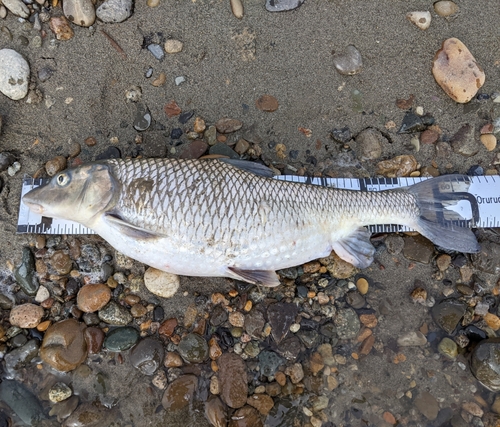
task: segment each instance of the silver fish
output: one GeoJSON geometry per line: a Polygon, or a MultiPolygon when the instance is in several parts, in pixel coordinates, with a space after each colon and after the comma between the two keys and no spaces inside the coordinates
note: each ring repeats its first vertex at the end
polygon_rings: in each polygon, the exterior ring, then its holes
{"type": "Polygon", "coordinates": [[[375,250],[370,241],[370,233],[363,226],[373,224],[397,224],[409,226],[442,247],[463,252],[478,252],[480,248],[471,230],[442,220],[443,214],[450,219],[463,219],[451,209],[459,200],[447,196],[443,189],[453,192],[467,191],[470,183],[465,175],[449,175],[427,180],[407,188],[380,192],[350,191],[276,180],[271,178],[272,170],[255,163],[236,160],[133,159],[129,160],[108,160],[91,163],[59,173],[45,186],[32,190],[23,197],[23,202],[32,210],[44,216],[76,221],[92,229],[123,254],[161,270],[186,276],[220,276],[271,286],[279,285],[279,278],[275,271],[329,255],[332,250],[341,258],[363,269],[372,263],[375,250]]]}

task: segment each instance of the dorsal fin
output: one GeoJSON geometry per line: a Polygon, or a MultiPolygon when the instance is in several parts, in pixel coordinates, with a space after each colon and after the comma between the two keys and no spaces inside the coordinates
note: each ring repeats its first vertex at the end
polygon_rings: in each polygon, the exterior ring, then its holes
{"type": "Polygon", "coordinates": [[[274,176],[274,172],[269,168],[259,163],[244,160],[234,159],[222,158],[217,160],[223,162],[224,162],[233,166],[239,169],[252,173],[256,175],[270,178],[274,176]]]}

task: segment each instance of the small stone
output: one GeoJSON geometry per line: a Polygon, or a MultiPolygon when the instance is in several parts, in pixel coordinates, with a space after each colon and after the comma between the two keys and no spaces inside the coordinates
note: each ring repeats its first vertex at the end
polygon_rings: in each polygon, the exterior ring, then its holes
{"type": "Polygon", "coordinates": [[[438,352],[452,359],[456,358],[458,354],[458,348],[456,342],[451,339],[447,337],[444,337],[440,342],[438,345],[438,352]]]}
{"type": "Polygon", "coordinates": [[[211,360],[215,360],[219,358],[222,354],[222,350],[219,345],[216,339],[215,338],[211,338],[209,342],[209,356],[211,360]]]}
{"type": "Polygon", "coordinates": [[[361,161],[374,160],[380,158],[382,151],[382,147],[388,144],[388,140],[377,130],[372,128],[368,128],[360,132],[355,139],[356,143],[356,153],[361,161]]]}
{"type": "Polygon", "coordinates": [[[201,118],[200,117],[196,117],[193,126],[193,130],[196,132],[201,134],[202,133],[205,131],[206,127],[205,121],[201,118]]]}
{"type": "Polygon", "coordinates": [[[170,368],[179,367],[183,365],[183,361],[181,357],[178,353],[174,352],[167,352],[164,362],[164,366],[168,368],[170,368]]]}
{"type": "Polygon", "coordinates": [[[278,302],[280,303],[271,304],[268,308],[267,312],[269,323],[271,327],[271,333],[276,343],[279,344],[284,339],[288,332],[298,313],[298,307],[292,303],[286,303],[278,302]]]}
{"type": "Polygon", "coordinates": [[[44,309],[36,304],[26,303],[13,307],[10,313],[9,321],[12,326],[17,326],[21,328],[35,328],[39,324],[41,320],[44,315],[44,309]]]}
{"type": "Polygon", "coordinates": [[[98,354],[101,350],[105,338],[105,334],[100,328],[94,327],[88,327],[85,331],[85,338],[87,345],[89,355],[90,354],[98,354]]]}
{"type": "Polygon", "coordinates": [[[274,375],[279,367],[284,364],[284,360],[273,351],[263,350],[265,351],[260,352],[258,356],[259,362],[260,371],[264,375],[268,377],[274,375]]]}
{"type": "Polygon", "coordinates": [[[448,17],[457,14],[459,10],[458,6],[452,1],[446,0],[442,0],[435,3],[434,4],[434,9],[437,14],[442,17],[448,17]]]}
{"type": "Polygon", "coordinates": [[[91,0],[64,0],[63,5],[63,10],[64,14],[68,20],[77,25],[85,27],[89,27],[94,23],[96,15],[94,6],[91,0]]]}
{"type": "MultiPolygon", "coordinates": [[[[259,413],[256,409],[252,407],[247,405],[237,410],[231,415],[228,427],[263,427],[263,423],[261,417],[259,413]]],[[[267,0],[267,2],[273,2],[275,3],[287,1],[288,0],[267,0]]],[[[296,2],[304,0],[292,0],[296,2]]]]}
{"type": "Polygon", "coordinates": [[[230,147],[227,144],[223,143],[216,143],[216,144],[210,147],[209,152],[210,155],[218,155],[227,157],[233,159],[239,159],[240,156],[230,147]]]}
{"type": "Polygon", "coordinates": [[[177,53],[181,52],[183,48],[183,44],[181,41],[174,39],[170,39],[165,42],[164,46],[166,53],[171,54],[177,53]]]}
{"type": "Polygon", "coordinates": [[[464,402],[462,405],[462,409],[463,409],[470,414],[476,417],[482,418],[484,414],[484,412],[479,405],[475,402],[464,402]]]}
{"type": "Polygon", "coordinates": [[[499,362],[500,358],[500,338],[491,338],[480,342],[475,348],[471,354],[470,365],[472,373],[481,383],[485,387],[494,392],[498,392],[500,389],[500,366],[499,362]]]}
{"type": "Polygon", "coordinates": [[[451,38],[444,41],[442,47],[436,54],[433,64],[432,72],[436,81],[447,94],[456,102],[463,103],[469,102],[476,94],[479,88],[481,88],[485,80],[485,75],[468,49],[461,41],[455,38],[451,38]]]}
{"type": "Polygon", "coordinates": [[[158,330],[159,334],[164,335],[170,338],[173,334],[175,329],[178,324],[177,319],[173,318],[170,318],[163,321],[158,330]]]}
{"type": "Polygon", "coordinates": [[[257,339],[262,338],[262,332],[264,328],[265,324],[265,320],[263,315],[260,311],[254,310],[245,316],[245,324],[244,322],[245,329],[249,335],[257,339]]]}
{"type": "Polygon", "coordinates": [[[247,152],[247,150],[250,148],[250,144],[245,140],[241,138],[240,138],[236,144],[234,149],[237,153],[241,155],[247,152]]]}
{"type": "Polygon", "coordinates": [[[112,300],[97,312],[100,320],[111,325],[118,326],[124,326],[131,322],[133,319],[131,315],[124,306],[123,307],[112,300]]]}
{"type": "Polygon", "coordinates": [[[242,128],[242,122],[236,119],[226,118],[222,118],[217,121],[215,125],[216,129],[219,133],[225,134],[234,132],[242,128]]]}
{"type": "Polygon", "coordinates": [[[488,151],[493,151],[496,147],[497,143],[497,139],[494,134],[490,133],[491,134],[483,134],[479,137],[481,142],[487,150],[488,151]]]}
{"type": "Polygon", "coordinates": [[[265,394],[255,394],[247,398],[247,404],[253,407],[258,410],[261,415],[267,416],[273,407],[274,403],[273,398],[265,394]]]}
{"type": "Polygon", "coordinates": [[[259,110],[267,112],[273,112],[277,110],[279,106],[278,102],[276,98],[270,95],[264,95],[262,96],[256,100],[256,106],[259,110]]]}
{"type": "Polygon", "coordinates": [[[324,366],[323,358],[320,353],[316,352],[314,352],[311,356],[309,361],[311,373],[314,375],[316,375],[323,369],[325,365],[324,366]]]}
{"type": "Polygon", "coordinates": [[[71,397],[72,393],[72,391],[70,387],[64,383],[62,382],[56,382],[50,389],[48,395],[51,402],[55,403],[63,401],[71,397]]]}
{"type": "Polygon", "coordinates": [[[451,256],[446,254],[442,254],[437,257],[436,262],[438,269],[442,272],[446,271],[450,265],[451,263],[451,256]]]}
{"type": "Polygon", "coordinates": [[[163,298],[169,298],[173,296],[177,291],[179,287],[180,283],[179,276],[156,269],[150,266],[146,271],[144,275],[144,283],[147,289],[152,293],[163,298]]]}
{"type": "Polygon", "coordinates": [[[437,324],[446,332],[451,335],[453,333],[466,311],[467,305],[461,301],[451,298],[439,302],[432,307],[432,315],[437,324]]]}
{"type": "Polygon", "coordinates": [[[69,23],[67,19],[63,16],[56,17],[51,17],[49,23],[50,28],[58,40],[65,41],[69,40],[74,36],[74,32],[69,23]]]}
{"type": "MultiPolygon", "coordinates": [[[[480,147],[477,143],[475,139],[475,131],[474,127],[469,124],[465,124],[454,134],[450,140],[451,146],[454,152],[460,154],[465,157],[469,157],[474,156],[478,152],[480,147]]],[[[448,153],[443,157],[448,157],[448,153]]]]}
{"type": "Polygon", "coordinates": [[[147,4],[148,7],[154,8],[159,6],[160,2],[160,0],[147,0],[146,4],[147,4]]]}
{"type": "MultiPolygon", "coordinates": [[[[10,49],[0,49],[0,92],[14,100],[19,100],[25,97],[28,92],[28,85],[30,77],[30,68],[28,63],[17,51],[10,49]]],[[[23,2],[19,1],[19,3],[26,7],[23,2]]]]}
{"type": "Polygon", "coordinates": [[[183,150],[179,156],[179,158],[184,159],[197,159],[207,152],[207,148],[208,150],[208,145],[205,141],[200,139],[196,139],[188,144],[183,150]]]}
{"type": "Polygon", "coordinates": [[[397,339],[397,343],[399,347],[419,346],[423,346],[427,344],[427,339],[424,334],[419,331],[411,331],[402,335],[397,339]]]}
{"type": "Polygon", "coordinates": [[[384,421],[392,425],[396,425],[397,423],[397,421],[393,414],[387,411],[385,411],[382,416],[383,416],[384,421]]]}
{"type": "Polygon", "coordinates": [[[428,240],[424,237],[420,235],[414,236],[404,236],[404,242],[403,255],[408,259],[414,261],[424,264],[429,264],[431,261],[434,254],[434,245],[428,240]]]}
{"type": "Polygon", "coordinates": [[[230,408],[239,408],[245,405],[247,399],[248,389],[246,365],[242,358],[233,353],[224,353],[218,360],[218,364],[220,368],[218,375],[221,391],[221,398],[230,408]]]}
{"type": "Polygon", "coordinates": [[[439,405],[435,397],[428,392],[424,391],[419,393],[419,394],[415,400],[414,403],[417,408],[427,419],[432,421],[436,419],[439,411],[439,405]]]}
{"type": "MultiPolygon", "coordinates": [[[[11,349],[4,357],[5,365],[5,372],[8,376],[15,377],[19,375],[16,371],[28,366],[33,359],[38,355],[38,341],[33,339],[28,341],[23,345],[19,347],[11,349]]],[[[10,341],[14,344],[14,340],[18,337],[26,338],[23,334],[19,334],[10,341]]]]}
{"type": "Polygon", "coordinates": [[[400,155],[402,156],[397,156],[392,159],[379,162],[377,165],[376,173],[384,176],[392,178],[399,177],[404,177],[408,176],[417,169],[417,162],[414,156],[410,155],[400,155]]]}
{"type": "Polygon", "coordinates": [[[47,299],[50,298],[50,294],[48,290],[45,286],[40,286],[36,294],[35,299],[36,302],[41,303],[47,299]]]}
{"type": "Polygon", "coordinates": [[[336,317],[334,319],[334,323],[337,329],[337,334],[340,339],[351,339],[356,337],[360,329],[360,322],[358,317],[354,310],[350,308],[338,310],[336,317]]]}
{"type": "Polygon", "coordinates": [[[285,374],[289,376],[293,384],[296,384],[300,382],[304,378],[304,374],[302,366],[300,363],[296,363],[291,366],[287,367],[285,371],[285,374]]]}
{"type": "Polygon", "coordinates": [[[420,287],[416,287],[411,293],[411,297],[414,303],[425,304],[427,300],[427,292],[424,288],[420,287]]]}
{"type": "Polygon", "coordinates": [[[153,80],[151,84],[155,87],[159,87],[164,85],[166,81],[166,77],[165,73],[161,72],[155,80],[153,80]]]}
{"type": "Polygon", "coordinates": [[[30,13],[29,9],[22,1],[18,0],[2,0],[3,5],[12,13],[15,15],[25,19],[29,17],[30,13]]]}
{"type": "Polygon", "coordinates": [[[439,138],[439,134],[436,130],[430,129],[426,129],[421,133],[420,138],[420,142],[423,144],[434,144],[439,138]]]}
{"type": "Polygon", "coordinates": [[[483,317],[486,323],[489,327],[495,331],[499,330],[500,328],[500,318],[496,315],[492,313],[485,313],[487,314],[483,317]]]}
{"type": "Polygon", "coordinates": [[[178,345],[178,350],[180,354],[185,361],[189,363],[201,363],[208,358],[209,350],[207,343],[205,339],[199,335],[195,333],[190,333],[182,338],[178,345]]]}
{"type": "Polygon", "coordinates": [[[406,18],[413,23],[419,28],[422,30],[426,30],[430,26],[431,20],[431,15],[429,11],[417,11],[413,12],[410,12],[406,14],[406,18]]]}
{"type": "Polygon", "coordinates": [[[110,351],[117,352],[125,351],[131,348],[135,345],[139,338],[139,332],[135,328],[131,327],[122,327],[111,330],[107,335],[104,341],[104,347],[110,351]]]}
{"type": "Polygon", "coordinates": [[[177,116],[181,114],[182,110],[175,101],[176,100],[173,100],[164,106],[164,110],[166,114],[169,118],[177,116]]]}
{"type": "Polygon", "coordinates": [[[361,295],[366,295],[369,289],[369,283],[367,279],[363,277],[360,277],[356,282],[356,286],[358,290],[361,295]]]}
{"type": "Polygon", "coordinates": [[[142,374],[151,376],[155,374],[164,361],[164,349],[161,343],[153,338],[147,337],[141,341],[131,349],[129,358],[132,366],[139,370],[142,374]]]}
{"type": "Polygon", "coordinates": [[[234,16],[239,19],[242,19],[244,14],[244,9],[241,0],[230,0],[231,9],[234,16]]]}
{"type": "Polygon", "coordinates": [[[109,23],[116,23],[123,22],[131,16],[132,10],[132,0],[107,0],[99,6],[96,11],[97,17],[104,22],[109,23]]]}
{"type": "Polygon", "coordinates": [[[166,389],[162,399],[162,405],[166,411],[176,411],[186,407],[190,404],[198,387],[198,380],[196,376],[192,375],[184,375],[171,382],[166,389]]]}
{"type": "Polygon", "coordinates": [[[270,12],[279,12],[292,10],[297,8],[304,3],[305,0],[266,0],[266,10],[270,12]]]}
{"type": "Polygon", "coordinates": [[[323,258],[319,260],[321,264],[325,266],[328,271],[334,278],[339,279],[346,279],[352,277],[358,270],[351,264],[343,260],[333,251],[329,257],[323,258]]]}
{"type": "Polygon", "coordinates": [[[363,65],[361,55],[354,45],[350,45],[346,47],[344,52],[340,54],[334,56],[333,61],[335,67],[340,74],[349,75],[353,75],[358,74],[361,70],[363,65]]]}
{"type": "Polygon", "coordinates": [[[245,316],[243,313],[236,311],[229,313],[229,321],[232,326],[239,327],[243,327],[244,325],[245,320],[245,316]]]}
{"type": "Polygon", "coordinates": [[[84,335],[84,332],[86,328],[85,324],[79,322],[74,319],[67,319],[54,324],[47,329],[40,350],[40,356],[43,361],[59,371],[66,372],[73,370],[86,360],[87,354],[87,346],[84,335]]]}

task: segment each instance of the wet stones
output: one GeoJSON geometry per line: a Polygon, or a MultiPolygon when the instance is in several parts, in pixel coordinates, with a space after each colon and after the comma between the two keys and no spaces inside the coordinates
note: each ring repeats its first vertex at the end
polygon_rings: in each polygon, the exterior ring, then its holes
{"type": "Polygon", "coordinates": [[[65,0],[63,3],[63,12],[67,19],[76,25],[87,27],[91,26],[94,22],[96,16],[94,6],[91,0],[65,0]]]}
{"type": "Polygon", "coordinates": [[[478,269],[487,273],[494,274],[500,273],[500,245],[496,243],[488,241],[483,241],[485,242],[481,242],[481,250],[479,253],[473,254],[471,256],[473,266],[478,269]]]}
{"type": "Polygon", "coordinates": [[[14,349],[5,355],[4,359],[5,363],[5,371],[12,377],[16,377],[16,370],[17,370],[27,365],[34,358],[38,355],[39,346],[37,340],[32,339],[28,341],[23,345],[19,347],[14,349]]]}
{"type": "Polygon", "coordinates": [[[82,287],[79,291],[77,295],[77,305],[79,309],[86,313],[92,313],[101,309],[110,301],[111,297],[111,292],[110,288],[106,285],[102,284],[89,284],[82,287]]]}
{"type": "Polygon", "coordinates": [[[11,310],[9,320],[11,325],[20,327],[21,328],[35,328],[40,322],[44,314],[44,309],[37,305],[29,303],[16,306],[11,310]]]}
{"type": "Polygon", "coordinates": [[[131,322],[133,318],[131,314],[127,310],[127,309],[119,305],[112,300],[98,312],[99,319],[106,323],[116,326],[124,326],[131,322]]]}
{"type": "Polygon", "coordinates": [[[104,347],[110,351],[117,352],[125,351],[131,348],[135,345],[139,338],[139,332],[135,328],[131,327],[124,327],[120,328],[117,328],[109,332],[104,340],[104,347]]]}
{"type": "Polygon", "coordinates": [[[145,375],[154,375],[163,362],[164,354],[163,345],[158,341],[152,338],[145,338],[134,347],[132,349],[130,353],[130,361],[133,366],[145,375]]]}
{"type": "Polygon", "coordinates": [[[205,403],[205,415],[207,419],[208,419],[212,426],[217,427],[227,427],[227,410],[224,404],[219,397],[215,396],[210,396],[205,403]]]}
{"type": "Polygon", "coordinates": [[[22,253],[21,264],[15,269],[14,274],[15,278],[17,282],[20,286],[24,293],[31,296],[34,296],[38,290],[39,286],[38,280],[36,276],[35,267],[35,261],[33,255],[28,247],[23,247],[22,253]]]}
{"type": "Polygon", "coordinates": [[[174,411],[179,410],[187,406],[192,400],[195,392],[198,386],[198,380],[196,376],[192,375],[184,375],[171,382],[166,389],[162,399],[162,405],[164,409],[168,411],[170,410],[174,411]]]}
{"type": "Polygon", "coordinates": [[[340,74],[349,75],[354,75],[359,73],[362,69],[363,64],[361,55],[357,48],[353,45],[348,45],[343,53],[335,55],[333,58],[333,62],[335,67],[340,74]]]}
{"type": "Polygon", "coordinates": [[[195,333],[190,333],[183,337],[179,343],[178,348],[179,353],[186,362],[191,363],[200,363],[206,360],[208,356],[208,345],[204,338],[199,335],[195,333]]]}
{"type": "Polygon", "coordinates": [[[295,304],[289,303],[283,303],[279,303],[271,304],[267,311],[269,323],[271,327],[271,333],[276,343],[279,344],[284,339],[296,317],[298,313],[298,308],[295,304]]]}
{"type": "Polygon", "coordinates": [[[65,400],[71,397],[72,393],[72,391],[70,387],[64,383],[62,382],[56,382],[50,389],[48,395],[50,401],[54,403],[60,402],[65,400]]]}
{"type": "Polygon", "coordinates": [[[222,399],[230,408],[240,408],[246,404],[248,391],[246,366],[244,361],[237,355],[233,353],[225,353],[218,359],[219,371],[218,376],[220,384],[221,394],[222,399]]]}
{"type": "MultiPolygon", "coordinates": [[[[68,254],[66,254],[62,251],[55,251],[53,255],[51,256],[50,261],[51,265],[58,274],[63,275],[69,274],[72,268],[72,261],[68,254]]],[[[50,168],[48,168],[47,172],[52,176],[59,171],[53,173],[49,173],[50,168]]],[[[66,164],[64,157],[64,164],[66,164]]]]}
{"type": "Polygon", "coordinates": [[[150,266],[146,271],[144,275],[144,283],[147,289],[152,293],[163,298],[170,298],[175,294],[179,287],[180,283],[179,276],[156,269],[150,266]]]}
{"type": "Polygon", "coordinates": [[[449,334],[453,333],[461,319],[464,315],[467,308],[467,304],[455,299],[451,298],[442,301],[434,305],[432,309],[432,316],[439,327],[449,334]]]}
{"type": "Polygon", "coordinates": [[[410,331],[400,336],[397,340],[397,344],[402,347],[417,346],[422,346],[426,345],[427,341],[426,337],[422,332],[418,331],[410,331]]]}
{"type": "Polygon", "coordinates": [[[493,338],[487,340],[481,341],[474,350],[471,355],[470,364],[471,370],[473,374],[481,383],[485,387],[494,392],[498,392],[500,389],[500,338],[493,338]]]}
{"type": "MultiPolygon", "coordinates": [[[[10,49],[0,49],[0,92],[1,92],[12,100],[19,100],[25,97],[28,91],[28,84],[30,76],[30,68],[28,62],[17,51],[10,49]]],[[[23,2],[18,2],[22,5],[26,8],[23,2]]]]}
{"type": "Polygon", "coordinates": [[[100,328],[96,327],[88,327],[85,331],[85,339],[87,343],[88,353],[91,354],[95,354],[99,353],[102,347],[105,336],[104,332],[100,328]]]}
{"type": "Polygon", "coordinates": [[[109,23],[117,23],[122,22],[129,18],[131,14],[132,10],[132,0],[107,0],[97,8],[96,13],[97,17],[104,22],[109,23]]]}
{"type": "Polygon", "coordinates": [[[40,351],[40,356],[44,362],[48,364],[57,370],[65,372],[73,370],[85,360],[87,356],[87,346],[84,335],[85,325],[73,319],[67,319],[50,326],[47,330],[44,337],[40,351]]]}
{"type": "Polygon", "coordinates": [[[424,391],[419,393],[419,394],[415,400],[414,403],[417,409],[429,420],[436,420],[439,410],[439,405],[435,397],[428,392],[424,391]]]}
{"type": "Polygon", "coordinates": [[[417,169],[417,162],[414,156],[410,155],[400,155],[402,156],[397,156],[392,159],[379,162],[377,165],[376,173],[391,178],[408,176],[417,169]]]}
{"type": "Polygon", "coordinates": [[[414,236],[404,236],[404,242],[403,255],[408,259],[414,261],[425,264],[429,264],[431,261],[434,254],[434,246],[429,240],[424,237],[420,235],[414,236]]]}
{"type": "Polygon", "coordinates": [[[481,67],[477,64],[475,59],[466,46],[458,39],[451,38],[444,41],[441,48],[436,54],[434,59],[432,71],[435,79],[448,96],[457,102],[462,103],[468,102],[473,98],[484,83],[485,79],[485,75],[481,67]]]}
{"type": "Polygon", "coordinates": [[[258,357],[259,361],[260,372],[264,375],[268,377],[274,375],[279,367],[284,364],[284,361],[279,355],[272,351],[265,350],[260,352],[258,357]]]}
{"type": "MultiPolygon", "coordinates": [[[[232,414],[228,427],[263,427],[263,423],[260,416],[258,411],[254,408],[248,405],[239,409],[232,414]]],[[[272,1],[274,0],[267,0],[272,1]]]]}

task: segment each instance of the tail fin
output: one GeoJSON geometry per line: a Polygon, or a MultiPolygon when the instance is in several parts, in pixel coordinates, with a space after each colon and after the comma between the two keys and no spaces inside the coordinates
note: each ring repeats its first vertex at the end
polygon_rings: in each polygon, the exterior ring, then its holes
{"type": "Polygon", "coordinates": [[[480,246],[475,236],[463,220],[467,220],[457,212],[459,210],[458,202],[467,201],[471,204],[471,210],[474,214],[478,212],[476,199],[467,191],[470,185],[470,178],[465,175],[445,175],[423,181],[408,188],[409,192],[415,196],[420,210],[420,215],[415,224],[412,225],[415,229],[434,243],[444,248],[466,253],[475,253],[480,251],[480,246]]]}

